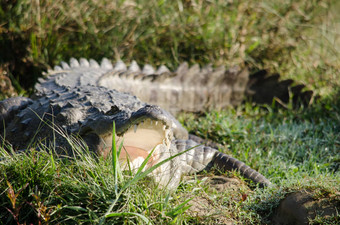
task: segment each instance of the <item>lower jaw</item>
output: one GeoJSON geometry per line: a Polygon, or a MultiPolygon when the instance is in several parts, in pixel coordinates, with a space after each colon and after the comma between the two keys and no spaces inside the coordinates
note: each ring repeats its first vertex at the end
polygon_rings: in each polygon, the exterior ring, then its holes
{"type": "MultiPolygon", "coordinates": [[[[138,169],[147,158],[151,151],[147,151],[144,149],[133,146],[123,146],[119,156],[119,160],[121,167],[122,170],[126,170],[130,169],[134,170],[138,169]]],[[[160,159],[160,153],[165,146],[162,144],[158,144],[155,148],[147,163],[145,168],[143,168],[143,170],[151,167],[158,163],[160,159]]]]}
{"type": "MultiPolygon", "coordinates": [[[[139,162],[142,162],[148,157],[149,153],[149,152],[144,149],[132,146],[123,146],[119,156],[119,161],[122,163],[130,162],[130,164],[135,165],[132,167],[139,167],[141,163],[139,162]]],[[[151,156],[149,160],[147,165],[151,167],[152,166],[153,166],[155,160],[153,156],[151,156]]]]}

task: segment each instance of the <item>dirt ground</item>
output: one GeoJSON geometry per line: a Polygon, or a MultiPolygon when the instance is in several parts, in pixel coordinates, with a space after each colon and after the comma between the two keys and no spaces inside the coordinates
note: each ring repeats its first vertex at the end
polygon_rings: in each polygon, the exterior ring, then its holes
{"type": "MultiPolygon", "coordinates": [[[[213,176],[211,177],[199,176],[198,179],[203,181],[202,189],[182,197],[187,198],[194,198],[188,203],[192,206],[185,213],[192,217],[192,222],[198,224],[239,224],[237,207],[247,198],[247,194],[251,194],[252,190],[242,181],[237,178],[230,178],[222,176],[213,176]],[[223,198],[218,194],[222,192],[224,193],[223,198]]],[[[307,190],[300,190],[288,194],[280,201],[279,205],[275,208],[270,216],[270,224],[280,225],[317,224],[321,223],[317,221],[326,221],[329,217],[331,220],[331,224],[339,220],[340,206],[340,193],[320,195],[307,190]]]]}

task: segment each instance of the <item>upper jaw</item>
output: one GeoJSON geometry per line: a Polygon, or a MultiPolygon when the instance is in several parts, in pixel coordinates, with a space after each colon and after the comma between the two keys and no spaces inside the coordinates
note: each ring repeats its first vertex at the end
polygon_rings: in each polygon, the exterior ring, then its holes
{"type": "Polygon", "coordinates": [[[132,113],[129,119],[129,123],[126,124],[120,127],[115,127],[117,128],[116,130],[117,134],[121,134],[123,133],[133,125],[143,122],[148,119],[152,121],[159,122],[163,123],[168,129],[172,129],[172,118],[169,118],[165,111],[160,108],[160,107],[153,105],[147,105],[137,111],[132,113]]]}

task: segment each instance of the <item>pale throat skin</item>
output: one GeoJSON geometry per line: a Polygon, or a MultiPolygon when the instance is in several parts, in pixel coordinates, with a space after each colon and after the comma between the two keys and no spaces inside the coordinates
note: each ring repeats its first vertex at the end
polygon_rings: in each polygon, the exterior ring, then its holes
{"type": "MultiPolygon", "coordinates": [[[[151,152],[153,149],[154,151],[147,164],[147,168],[151,167],[160,161],[161,157],[160,153],[160,149],[170,149],[170,143],[173,138],[173,134],[171,129],[161,121],[156,121],[148,119],[140,123],[132,125],[123,135],[115,135],[117,151],[119,147],[123,143],[121,151],[119,157],[119,161],[123,169],[138,169],[143,162],[151,152]],[[130,165],[126,165],[128,161],[130,165]]],[[[106,157],[109,155],[112,148],[112,134],[101,138],[105,147],[101,150],[100,154],[106,157]]]]}

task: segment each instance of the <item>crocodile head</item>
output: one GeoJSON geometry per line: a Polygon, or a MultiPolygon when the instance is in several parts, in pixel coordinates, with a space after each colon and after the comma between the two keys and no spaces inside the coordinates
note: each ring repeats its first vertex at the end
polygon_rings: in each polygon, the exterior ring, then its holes
{"type": "Polygon", "coordinates": [[[12,100],[6,100],[0,103],[0,107],[5,108],[7,114],[1,113],[0,118],[7,120],[3,123],[7,132],[0,131],[0,138],[3,137],[17,149],[25,149],[29,146],[31,142],[40,142],[47,146],[53,145],[60,154],[72,155],[73,151],[69,143],[64,134],[72,134],[82,137],[91,150],[101,155],[106,156],[109,154],[112,147],[113,129],[113,124],[115,124],[117,146],[124,145],[120,155],[123,160],[129,159],[129,162],[135,167],[139,166],[138,162],[142,162],[154,148],[156,148],[149,163],[153,163],[159,160],[161,154],[168,152],[173,138],[185,138],[187,132],[174,117],[164,110],[157,106],[145,104],[135,97],[127,94],[118,92],[114,90],[108,90],[102,87],[88,86],[81,86],[77,88],[56,87],[52,90],[48,90],[35,100],[33,100],[26,104],[25,99],[18,99],[19,103],[12,100]],[[9,106],[16,106],[22,104],[22,108],[15,110],[9,110],[9,106]],[[6,116],[9,111],[11,116],[6,116]],[[57,127],[60,132],[55,132],[57,127]],[[19,141],[17,137],[22,137],[19,141]]]}
{"type": "Polygon", "coordinates": [[[120,161],[123,162],[129,161],[132,168],[138,168],[151,151],[154,150],[149,162],[151,165],[159,161],[161,154],[169,151],[172,139],[174,139],[173,134],[173,119],[163,110],[160,107],[152,105],[147,105],[130,114],[122,111],[117,111],[111,115],[103,115],[95,120],[89,120],[82,126],[80,134],[87,144],[99,154],[105,157],[109,154],[112,148],[113,130],[113,124],[115,124],[115,128],[116,134],[115,138],[117,148],[122,144],[122,149],[120,155],[120,161]]]}

